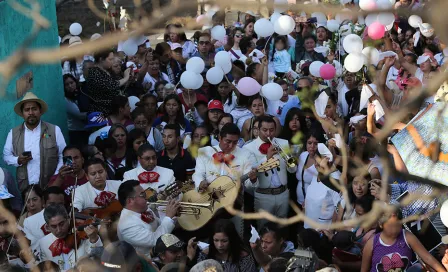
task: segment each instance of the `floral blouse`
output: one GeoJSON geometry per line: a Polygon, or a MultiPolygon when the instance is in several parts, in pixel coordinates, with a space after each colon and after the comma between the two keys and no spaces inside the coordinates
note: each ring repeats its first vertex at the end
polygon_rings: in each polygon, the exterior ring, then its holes
{"type": "Polygon", "coordinates": [[[89,111],[92,112],[101,112],[105,114],[105,115],[109,115],[111,110],[111,103],[113,98],[120,94],[120,89],[119,81],[113,79],[112,76],[107,73],[101,69],[97,67],[93,67],[89,70],[86,82],[87,83],[87,87],[91,101],[89,111]]]}
{"type": "MultiPolygon", "coordinates": [[[[223,267],[223,271],[226,272],[256,272],[258,271],[256,265],[255,266],[255,261],[252,255],[248,253],[248,255],[241,258],[238,264],[228,261],[218,261],[221,265],[223,267]]],[[[204,260],[209,259],[207,255],[205,253],[201,252],[200,251],[197,262],[200,262],[204,260]]]]}

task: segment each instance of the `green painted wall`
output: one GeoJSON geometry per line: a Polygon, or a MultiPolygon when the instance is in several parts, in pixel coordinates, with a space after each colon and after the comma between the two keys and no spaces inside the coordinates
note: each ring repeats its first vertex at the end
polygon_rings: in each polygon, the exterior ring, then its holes
{"type": "MultiPolygon", "coordinates": [[[[13,112],[13,106],[23,97],[17,98],[16,89],[16,80],[29,71],[33,71],[33,88],[31,91],[39,97],[47,102],[49,106],[49,111],[43,115],[42,119],[59,126],[65,135],[67,135],[67,128],[65,104],[63,89],[61,68],[60,63],[52,63],[54,64],[36,65],[28,65],[19,70],[8,84],[5,95],[0,97],[0,141],[1,153],[3,153],[3,147],[8,133],[10,129],[20,124],[23,120],[13,112]]],[[[13,53],[31,32],[32,24],[30,19],[12,9],[6,1],[0,0],[0,62],[4,60],[13,53]]],[[[32,48],[44,48],[53,47],[56,51],[58,47],[58,32],[55,0],[37,0],[41,6],[41,14],[50,21],[51,25],[49,29],[41,31],[38,36],[31,45],[32,48]]],[[[0,165],[4,167],[3,157],[1,155],[0,165]]],[[[29,5],[22,0],[16,0],[25,5],[29,5]]],[[[0,83],[4,82],[0,75],[0,83]]]]}

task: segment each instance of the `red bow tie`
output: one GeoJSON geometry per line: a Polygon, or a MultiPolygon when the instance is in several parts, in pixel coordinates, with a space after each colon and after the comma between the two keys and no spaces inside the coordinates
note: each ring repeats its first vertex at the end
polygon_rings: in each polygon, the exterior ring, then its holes
{"type": "Polygon", "coordinates": [[[141,217],[142,221],[146,222],[145,223],[149,224],[154,221],[154,217],[152,213],[148,211],[141,213],[141,217]]]}
{"type": "Polygon", "coordinates": [[[101,207],[105,207],[107,206],[115,199],[116,195],[115,193],[107,191],[103,191],[95,198],[94,202],[97,206],[101,207]]]}
{"type": "Polygon", "coordinates": [[[141,184],[152,183],[157,183],[160,176],[157,172],[151,171],[146,171],[148,172],[144,172],[138,175],[138,179],[141,184]]]}
{"type": "Polygon", "coordinates": [[[45,236],[49,234],[50,232],[48,229],[48,228],[46,223],[42,225],[41,228],[41,229],[45,236]]]}
{"type": "Polygon", "coordinates": [[[62,253],[67,254],[71,251],[71,248],[67,247],[64,239],[60,238],[61,239],[56,239],[50,246],[49,248],[52,253],[52,257],[55,257],[61,255],[62,253]]]}
{"type": "Polygon", "coordinates": [[[273,144],[269,143],[264,143],[260,145],[259,149],[260,153],[263,153],[261,154],[266,155],[268,151],[268,150],[271,146],[273,144]]]}
{"type": "Polygon", "coordinates": [[[235,156],[231,154],[225,154],[221,151],[222,152],[218,152],[214,154],[213,153],[213,158],[216,164],[217,163],[224,163],[228,165],[235,159],[235,156]]]}

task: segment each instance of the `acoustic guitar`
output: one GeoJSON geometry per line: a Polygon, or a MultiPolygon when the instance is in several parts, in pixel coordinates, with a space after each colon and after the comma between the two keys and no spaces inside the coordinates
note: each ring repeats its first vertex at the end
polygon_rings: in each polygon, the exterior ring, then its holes
{"type": "MultiPolygon", "coordinates": [[[[192,231],[200,228],[206,224],[214,215],[219,209],[229,205],[233,205],[239,193],[237,189],[237,183],[228,176],[220,176],[210,183],[210,184],[205,192],[200,193],[195,190],[191,190],[183,194],[182,202],[198,203],[203,204],[211,204],[207,207],[198,207],[194,209],[194,212],[187,214],[182,214],[178,217],[178,221],[181,227],[188,231],[192,231]]],[[[278,167],[280,165],[279,160],[275,158],[271,158],[257,167],[257,173],[263,173],[278,167]]],[[[246,174],[240,177],[240,181],[244,181],[248,179],[250,175],[246,174]]]]}

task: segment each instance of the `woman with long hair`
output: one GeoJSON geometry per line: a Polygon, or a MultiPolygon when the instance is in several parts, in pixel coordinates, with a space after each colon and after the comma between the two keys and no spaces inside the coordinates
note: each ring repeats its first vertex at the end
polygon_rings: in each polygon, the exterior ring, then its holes
{"type": "Polygon", "coordinates": [[[111,126],[111,127],[108,133],[108,138],[112,138],[115,139],[117,145],[116,151],[112,154],[106,154],[104,151],[103,153],[106,157],[106,161],[108,165],[113,171],[115,174],[118,169],[126,166],[126,158],[127,144],[126,146],[128,134],[127,129],[123,125],[119,124],[115,124],[111,126]]]}
{"type": "Polygon", "coordinates": [[[164,149],[164,146],[162,136],[159,130],[151,126],[151,123],[149,118],[144,108],[140,107],[137,107],[131,114],[132,119],[134,123],[134,127],[138,129],[140,129],[144,131],[147,139],[147,142],[151,144],[157,152],[158,152],[164,149]]]}
{"type": "Polygon", "coordinates": [[[119,124],[121,124],[126,127],[132,125],[132,121],[130,117],[131,110],[128,99],[127,97],[119,95],[113,98],[111,106],[111,112],[108,118],[107,117],[108,123],[108,125],[119,124]]]}
{"type": "Polygon", "coordinates": [[[203,124],[207,127],[209,133],[217,137],[219,129],[218,128],[219,123],[219,119],[222,115],[224,113],[222,103],[218,100],[212,100],[208,105],[208,109],[206,115],[205,114],[205,119],[203,124]]]}
{"type": "Polygon", "coordinates": [[[236,60],[238,60],[244,55],[241,50],[239,44],[244,35],[243,32],[245,31],[241,28],[236,27],[232,32],[230,36],[229,34],[228,45],[228,46],[232,48],[229,50],[229,54],[231,58],[232,62],[236,60]]]}
{"type": "Polygon", "coordinates": [[[184,63],[190,58],[191,58],[196,50],[196,46],[195,45],[192,41],[188,40],[181,24],[170,24],[166,26],[164,38],[165,42],[166,42],[171,46],[176,43],[181,45],[182,47],[182,54],[183,60],[177,59],[176,60],[182,63],[184,63]]]}
{"type": "Polygon", "coordinates": [[[237,98],[233,91],[233,85],[229,83],[226,79],[223,79],[217,86],[217,93],[215,99],[221,101],[225,113],[230,113],[236,106],[236,102],[237,98]]]}
{"type": "Polygon", "coordinates": [[[111,75],[110,71],[113,63],[114,53],[110,50],[95,53],[95,67],[91,67],[88,71],[88,75],[86,79],[88,94],[91,98],[89,112],[101,112],[106,115],[110,115],[110,109],[113,98],[120,94],[120,87],[124,85],[129,81],[131,74],[131,69],[129,68],[124,71],[124,77],[119,80],[114,80],[111,75]]]}
{"type": "Polygon", "coordinates": [[[140,129],[136,128],[131,130],[128,134],[126,142],[125,166],[120,168],[116,170],[115,175],[116,180],[122,180],[125,172],[133,169],[137,167],[139,163],[137,153],[138,148],[143,144],[147,143],[146,136],[145,132],[140,129]]]}
{"type": "MultiPolygon", "coordinates": [[[[252,116],[250,118],[246,119],[242,127],[242,135],[245,141],[252,140],[251,135],[252,137],[252,131],[254,127],[254,122],[255,118],[266,115],[267,104],[266,100],[262,98],[260,94],[256,94],[256,95],[249,97],[248,102],[250,111],[252,116]]],[[[280,134],[282,128],[279,120],[277,117],[273,117],[276,124],[276,136],[280,134]]]]}
{"type": "Polygon", "coordinates": [[[25,203],[24,202],[25,208],[24,212],[20,217],[18,223],[19,226],[23,227],[24,225],[24,220],[29,217],[42,211],[44,203],[42,190],[39,185],[35,184],[32,184],[27,187],[22,193],[22,198],[25,203]]]}
{"type": "Polygon", "coordinates": [[[291,108],[287,113],[285,119],[284,125],[280,134],[279,137],[283,139],[288,140],[290,144],[296,144],[298,143],[293,141],[294,137],[299,133],[302,133],[302,135],[307,135],[308,133],[308,129],[306,123],[306,119],[302,111],[298,108],[291,108]]]}
{"type": "Polygon", "coordinates": [[[178,124],[181,130],[181,134],[192,132],[191,124],[184,116],[182,109],[182,104],[179,98],[175,93],[166,97],[163,104],[162,112],[162,116],[156,118],[152,126],[158,128],[161,130],[167,124],[178,124]]]}
{"type": "Polygon", "coordinates": [[[255,21],[250,19],[245,22],[244,27],[243,26],[245,36],[248,37],[252,38],[253,41],[254,39],[254,43],[257,39],[257,34],[255,32],[254,27],[255,21]]]}
{"type": "Polygon", "coordinates": [[[225,272],[239,272],[237,271],[253,272],[257,271],[254,258],[251,254],[250,249],[246,247],[244,243],[238,234],[233,223],[229,220],[225,219],[220,219],[214,225],[214,229],[209,240],[210,245],[207,253],[203,252],[200,252],[198,258],[198,262],[208,259],[213,259],[220,262],[225,272]]]}
{"type": "Polygon", "coordinates": [[[157,113],[158,105],[157,99],[154,95],[150,94],[145,94],[141,99],[136,105],[143,108],[145,112],[148,119],[148,123],[150,126],[154,122],[157,117],[157,113]]]}
{"type": "Polygon", "coordinates": [[[71,144],[81,145],[87,143],[88,138],[89,134],[85,129],[87,117],[87,112],[81,112],[78,105],[78,97],[79,93],[78,82],[74,76],[70,74],[65,74],[63,77],[64,87],[64,91],[66,103],[67,119],[69,134],[69,140],[71,144]]]}

